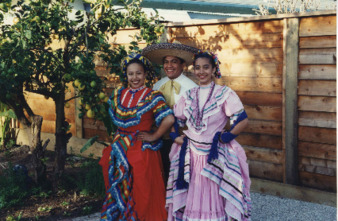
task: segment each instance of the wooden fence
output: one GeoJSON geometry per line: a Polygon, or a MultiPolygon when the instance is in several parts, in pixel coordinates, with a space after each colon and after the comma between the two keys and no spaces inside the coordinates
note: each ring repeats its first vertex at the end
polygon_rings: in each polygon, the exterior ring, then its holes
{"type": "MultiPolygon", "coordinates": [[[[222,77],[217,83],[228,86],[237,92],[244,105],[250,120],[248,128],[236,139],[244,146],[248,159],[251,177],[283,183],[300,185],[336,193],[336,11],[331,11],[302,14],[280,15],[246,18],[236,18],[221,20],[202,21],[198,23],[167,23],[166,28],[166,34],[162,36],[162,40],[170,42],[176,41],[199,48],[211,50],[218,54],[221,64],[222,77]]],[[[76,101],[66,112],[66,118],[71,122],[73,135],[79,138],[89,138],[95,135],[100,135],[101,140],[109,141],[102,123],[86,118],[82,120],[77,118],[76,101]]],[[[53,103],[48,103],[32,94],[32,99],[29,103],[36,107],[36,113],[44,116],[43,131],[49,133],[54,133],[54,126],[55,114],[39,110],[41,102],[52,107],[53,103]]],[[[129,44],[132,34],[139,30],[128,29],[119,31],[117,35],[111,41],[115,44],[129,44]]],[[[107,85],[107,95],[116,84],[116,76],[110,76],[111,80],[107,85]]],[[[103,64],[99,64],[96,70],[99,75],[105,75],[107,71],[103,64]]]]}

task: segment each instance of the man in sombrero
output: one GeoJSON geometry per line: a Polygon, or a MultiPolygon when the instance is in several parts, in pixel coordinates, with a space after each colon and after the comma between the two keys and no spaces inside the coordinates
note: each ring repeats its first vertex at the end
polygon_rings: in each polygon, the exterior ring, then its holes
{"type": "MultiPolygon", "coordinates": [[[[172,108],[182,95],[188,90],[198,85],[193,81],[183,74],[184,67],[191,65],[193,61],[193,56],[199,49],[190,46],[178,43],[159,43],[148,46],[142,50],[142,55],[148,58],[152,62],[163,66],[164,71],[166,76],[154,84],[153,89],[162,92],[165,98],[168,105],[172,108]]],[[[163,146],[160,150],[163,163],[164,175],[165,183],[167,183],[169,172],[170,161],[169,160],[169,154],[173,141],[166,134],[163,139],[163,146]]]]}

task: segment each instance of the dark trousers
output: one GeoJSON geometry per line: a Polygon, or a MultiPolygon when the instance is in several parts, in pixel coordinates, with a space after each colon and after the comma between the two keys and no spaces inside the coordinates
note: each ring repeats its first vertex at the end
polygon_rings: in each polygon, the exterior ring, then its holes
{"type": "Polygon", "coordinates": [[[170,165],[169,155],[173,141],[170,139],[164,139],[163,141],[163,145],[161,149],[160,150],[163,166],[164,174],[163,174],[165,185],[166,188],[168,179],[169,175],[170,165]]]}

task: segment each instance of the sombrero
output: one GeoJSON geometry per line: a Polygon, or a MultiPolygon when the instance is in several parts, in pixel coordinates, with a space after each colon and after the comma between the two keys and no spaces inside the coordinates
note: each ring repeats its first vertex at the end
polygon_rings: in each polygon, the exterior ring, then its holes
{"type": "Polygon", "coordinates": [[[167,56],[173,56],[178,57],[184,60],[187,66],[191,64],[192,64],[194,54],[198,52],[198,49],[190,46],[178,43],[159,43],[157,44],[149,45],[142,50],[142,55],[146,57],[152,62],[158,64],[163,64],[163,58],[167,56]]]}

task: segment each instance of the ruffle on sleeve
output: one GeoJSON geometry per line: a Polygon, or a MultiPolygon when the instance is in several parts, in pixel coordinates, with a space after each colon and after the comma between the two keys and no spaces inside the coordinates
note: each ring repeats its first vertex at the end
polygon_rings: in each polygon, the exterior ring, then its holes
{"type": "Polygon", "coordinates": [[[185,95],[181,96],[177,103],[175,104],[173,108],[175,117],[176,117],[178,124],[180,127],[184,127],[185,125],[186,120],[186,116],[184,114],[184,110],[186,103],[185,104],[186,100],[185,95]]]}
{"type": "Polygon", "coordinates": [[[151,100],[152,100],[154,104],[152,104],[153,108],[153,112],[155,120],[156,126],[159,126],[164,118],[169,115],[172,114],[173,114],[173,112],[170,108],[165,102],[165,100],[161,92],[157,91],[153,91],[152,93],[151,100]]]}
{"type": "Polygon", "coordinates": [[[224,103],[224,105],[223,107],[227,116],[230,117],[236,114],[236,113],[240,113],[244,108],[244,107],[240,99],[236,93],[232,90],[231,90],[227,99],[224,103]]]}

